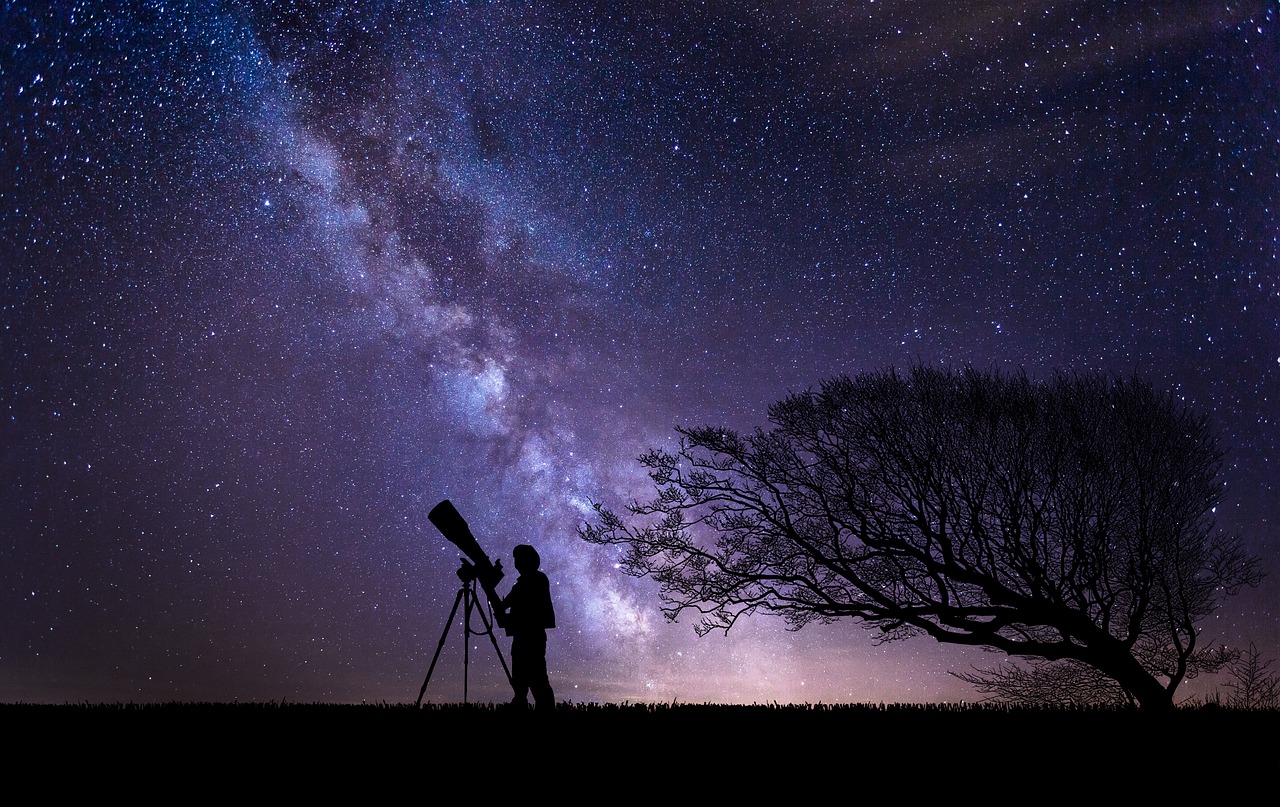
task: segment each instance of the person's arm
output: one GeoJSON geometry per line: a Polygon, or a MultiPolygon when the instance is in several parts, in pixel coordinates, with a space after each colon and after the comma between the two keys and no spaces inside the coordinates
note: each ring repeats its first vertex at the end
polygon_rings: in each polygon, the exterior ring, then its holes
{"type": "Polygon", "coordinates": [[[513,607],[518,609],[521,596],[520,589],[521,591],[520,581],[517,579],[505,598],[501,598],[495,607],[495,620],[499,627],[506,629],[510,614],[513,607]]]}
{"type": "Polygon", "coordinates": [[[555,628],[555,616],[549,581],[546,575],[542,574],[538,582],[537,599],[539,613],[538,619],[542,628],[555,628]]]}

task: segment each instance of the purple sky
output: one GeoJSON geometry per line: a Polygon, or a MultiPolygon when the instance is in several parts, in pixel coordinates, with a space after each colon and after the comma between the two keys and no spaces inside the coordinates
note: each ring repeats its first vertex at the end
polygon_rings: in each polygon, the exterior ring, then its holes
{"type": "MultiPolygon", "coordinates": [[[[813,3],[208,2],[9,2],[0,13],[0,403],[0,701],[413,701],[458,593],[458,553],[425,519],[433,504],[450,497],[495,558],[526,542],[539,547],[560,617],[548,654],[558,698],[577,701],[843,702],[973,700],[973,690],[946,673],[999,658],[918,639],[883,647],[854,622],[787,633],[781,620],[756,616],[722,637],[662,621],[655,583],[621,576],[609,551],[576,538],[590,499],[616,506],[650,491],[635,456],[674,438],[673,425],[762,426],[767,404],[831,376],[922,363],[1047,373],[1063,368],[1142,375],[1212,416],[1228,454],[1220,526],[1240,534],[1273,574],[1204,623],[1205,641],[1248,644],[1280,658],[1280,468],[1275,460],[1280,389],[1280,30],[1275,2],[968,3],[896,0],[813,3]]],[[[487,639],[472,637],[470,698],[504,699],[506,686],[487,639]]],[[[454,625],[426,698],[461,700],[463,628],[454,625]]]]}

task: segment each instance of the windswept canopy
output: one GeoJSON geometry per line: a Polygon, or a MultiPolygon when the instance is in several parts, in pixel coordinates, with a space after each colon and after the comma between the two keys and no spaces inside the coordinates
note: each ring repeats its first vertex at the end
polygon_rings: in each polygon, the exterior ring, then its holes
{"type": "Polygon", "coordinates": [[[720,428],[680,428],[681,446],[675,453],[653,450],[640,458],[659,490],[654,500],[629,504],[630,524],[602,505],[580,535],[589,542],[623,546],[623,571],[659,580],[665,613],[673,620],[689,609],[701,614],[700,632],[730,628],[739,616],[758,610],[779,614],[796,630],[809,622],[854,617],[888,640],[924,632],[939,641],[980,646],[1018,656],[1082,664],[1099,671],[1139,702],[1172,705],[1173,690],[1208,657],[1197,650],[1197,623],[1217,608],[1222,598],[1261,579],[1256,560],[1214,526],[1213,513],[1223,494],[1220,450],[1208,420],[1140,380],[1062,373],[1045,382],[969,369],[953,372],[918,367],[903,375],[893,371],[830,379],[818,390],[791,395],[770,408],[771,429],[744,435],[720,428]]]}

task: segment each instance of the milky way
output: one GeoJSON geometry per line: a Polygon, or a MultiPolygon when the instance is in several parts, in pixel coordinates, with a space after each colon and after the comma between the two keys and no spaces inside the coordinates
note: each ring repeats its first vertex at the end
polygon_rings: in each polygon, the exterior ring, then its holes
{"type": "MultiPolygon", "coordinates": [[[[1050,373],[1061,368],[1141,375],[1214,418],[1226,450],[1227,503],[1217,521],[1280,571],[1276,401],[1280,401],[1280,27],[1274,2],[968,3],[879,0],[833,3],[207,2],[7,3],[0,15],[0,236],[4,427],[0,458],[0,701],[413,700],[443,637],[429,699],[484,699],[506,697],[499,666],[484,636],[463,663],[461,623],[448,624],[460,554],[425,519],[438,500],[450,498],[495,559],[532,542],[553,584],[558,618],[548,655],[558,698],[579,701],[952,701],[975,693],[946,672],[994,658],[918,640],[882,646],[852,622],[794,632],[765,615],[699,640],[688,623],[664,623],[654,582],[621,576],[609,551],[576,537],[595,500],[615,507],[650,490],[635,456],[674,439],[673,425],[763,426],[767,404],[831,376],[920,363],[1050,373]]],[[[1280,654],[1275,573],[1206,622],[1204,638],[1280,654]]]]}

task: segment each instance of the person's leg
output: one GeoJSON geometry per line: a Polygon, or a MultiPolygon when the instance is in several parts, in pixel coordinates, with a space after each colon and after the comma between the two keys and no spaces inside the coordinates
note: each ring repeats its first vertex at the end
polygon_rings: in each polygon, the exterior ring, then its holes
{"type": "Polygon", "coordinates": [[[549,681],[546,658],[546,637],[545,632],[537,637],[531,637],[528,660],[528,677],[525,681],[532,692],[538,709],[553,709],[555,704],[554,693],[549,681]]]}
{"type": "Polygon", "coordinates": [[[512,703],[516,705],[527,705],[531,682],[530,654],[531,650],[525,637],[516,636],[512,638],[511,657],[511,673],[514,692],[512,703]]]}

